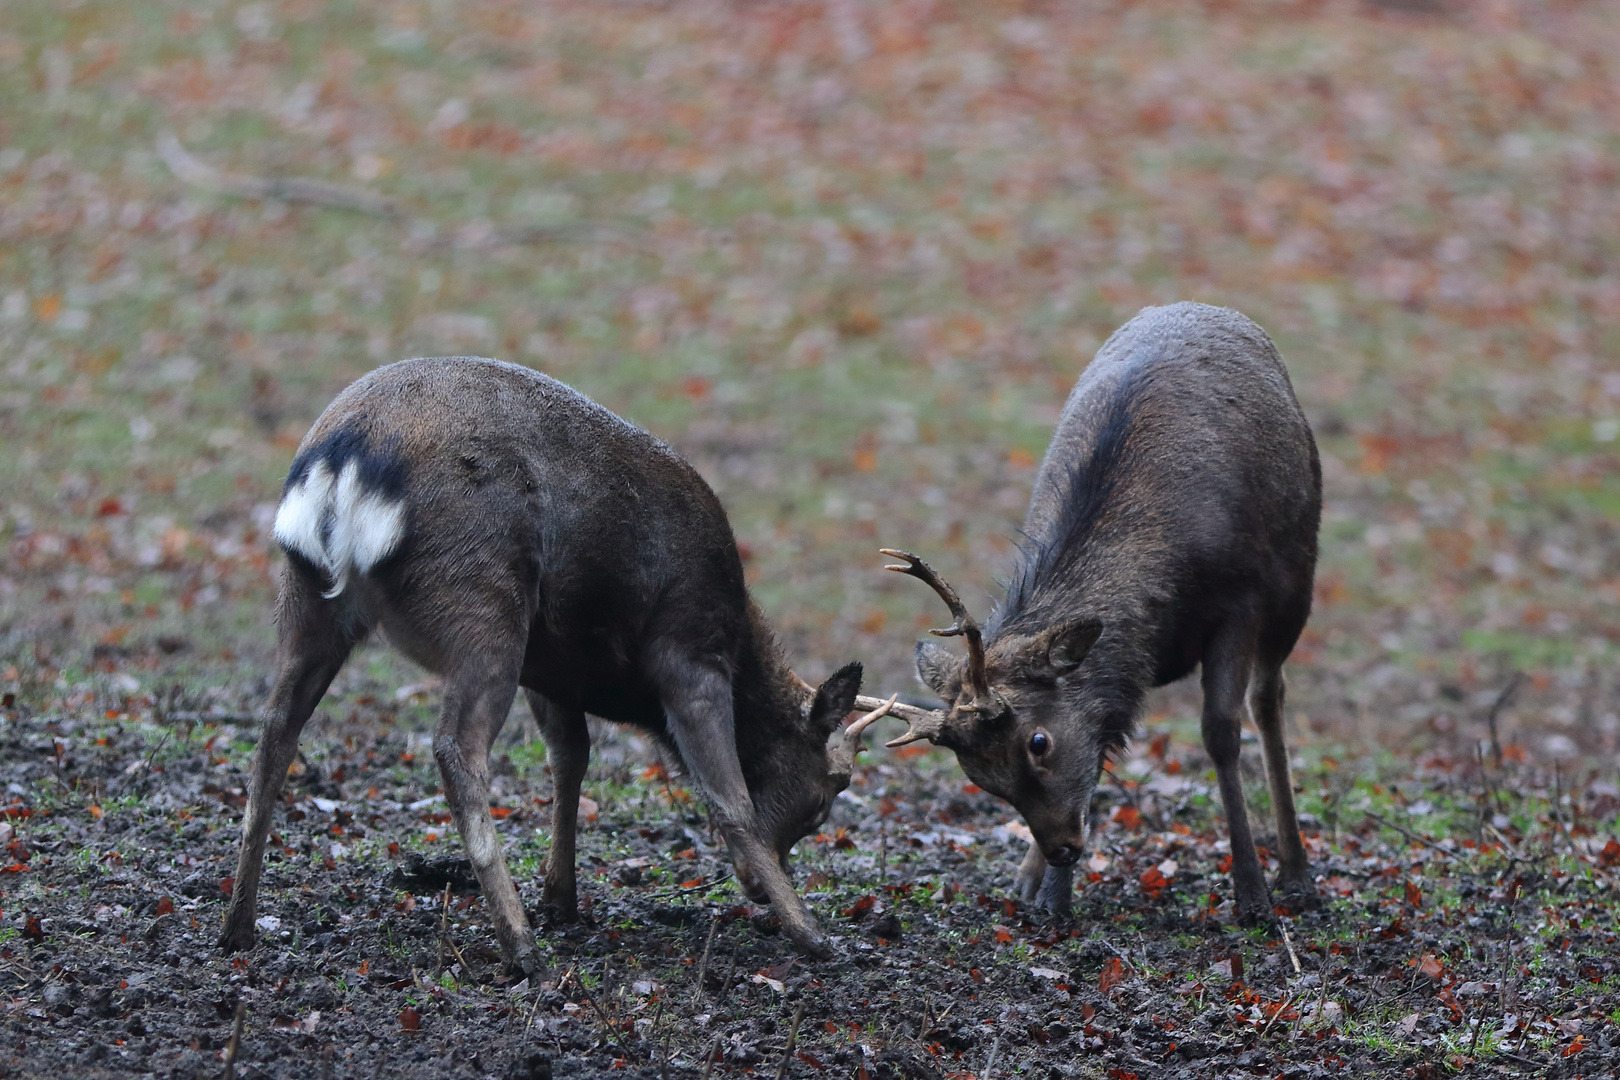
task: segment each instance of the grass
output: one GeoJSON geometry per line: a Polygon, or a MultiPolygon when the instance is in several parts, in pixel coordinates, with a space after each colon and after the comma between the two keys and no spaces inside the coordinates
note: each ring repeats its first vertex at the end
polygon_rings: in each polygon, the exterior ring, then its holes
{"type": "MultiPolygon", "coordinates": [[[[1482,827],[1489,822],[1556,877],[1524,886],[1516,905],[1558,906],[1568,877],[1601,880],[1552,822],[1612,835],[1620,823],[1590,785],[1614,779],[1620,736],[1614,709],[1620,503],[1620,298],[1612,275],[1620,243],[1612,202],[1620,16],[1603,4],[1397,19],[1370,5],[1132,5],[1114,8],[853,5],[854,32],[817,10],[492,3],[457,9],[402,0],[212,6],[21,0],[0,28],[0,686],[15,708],[77,721],[76,748],[117,722],[164,768],[213,739],[231,768],[247,764],[252,725],[200,722],[185,736],[156,722],[158,709],[245,717],[262,705],[271,663],[275,555],[265,533],[300,435],[339,387],[375,365],[410,355],[475,352],[540,367],[669,440],[694,461],[728,506],[754,591],[807,679],[861,658],[871,691],[911,688],[910,643],[939,613],[881,567],[880,544],[922,551],[981,613],[990,610],[1041,455],[1070,384],[1102,340],[1144,304],[1191,298],[1239,307],[1273,333],[1320,440],[1327,494],[1315,612],[1288,671],[1299,806],[1332,838],[1402,851],[1402,875],[1364,883],[1311,945],[1350,944],[1401,913],[1411,879],[1453,943],[1471,949],[1451,862],[1505,882],[1519,871],[1482,827]],[[245,175],[311,177],[388,196],[400,217],[230,197],[184,183],[156,152],[168,132],[205,164],[245,175]],[[1470,771],[1494,696],[1516,670],[1530,677],[1497,719],[1507,770],[1470,771]],[[534,243],[489,243],[499,229],[550,228],[534,243]],[[1447,861],[1369,814],[1459,852],[1447,861]]],[[[435,694],[394,695],[426,676],[377,642],[356,652],[303,744],[317,771],[343,759],[347,737],[432,728],[435,694]]],[[[1220,824],[1199,744],[1197,690],[1178,685],[1154,697],[1144,735],[1164,735],[1191,788],[1151,804],[1157,819],[1202,831],[1220,824]]],[[[606,830],[666,798],[632,770],[596,765],[588,782],[606,830]]],[[[842,851],[805,843],[798,862],[841,907],[873,890],[842,851]]],[[[523,775],[544,769],[544,748],[518,716],[498,748],[523,775]]],[[[416,741],[388,783],[432,794],[431,749],[416,741]]],[[[1345,1021],[1368,1046],[1410,1052],[1380,1015],[1345,1021]]],[[[40,811],[75,813],[88,796],[46,784],[33,793],[40,811]]],[[[1269,832],[1270,796],[1257,770],[1247,786],[1251,816],[1269,832]]],[[[516,848],[522,874],[536,874],[547,844],[527,831],[516,848]]],[[[1161,767],[1140,757],[1117,770],[1121,782],[1147,783],[1161,767]]],[[[938,903],[921,885],[897,905],[908,920],[938,903]]],[[[936,775],[950,758],[933,752],[890,766],[936,775]]],[[[1538,948],[1555,947],[1558,925],[1526,920],[1538,948]]],[[[134,796],[101,803],[107,814],[149,813],[134,796]]],[[[1176,882],[1166,895],[1197,909],[1202,893],[1176,882]]],[[[1002,856],[980,843],[965,855],[975,867],[1002,856]]],[[[413,828],[401,846],[445,854],[413,828]]],[[[720,881],[706,895],[734,904],[735,885],[720,881]]]]}

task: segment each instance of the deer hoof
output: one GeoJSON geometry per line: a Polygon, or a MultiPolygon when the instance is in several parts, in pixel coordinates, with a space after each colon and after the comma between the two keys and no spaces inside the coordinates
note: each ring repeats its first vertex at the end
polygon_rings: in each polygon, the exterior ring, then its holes
{"type": "Polygon", "coordinates": [[[523,950],[516,955],[503,960],[503,971],[510,977],[516,979],[528,978],[532,981],[539,981],[540,977],[548,973],[548,965],[543,963],[538,950],[531,947],[523,950]]]}
{"type": "Polygon", "coordinates": [[[1279,879],[1273,890],[1278,897],[1280,904],[1292,913],[1322,908],[1323,903],[1310,880],[1287,880],[1279,879]]]}
{"type": "Polygon", "coordinates": [[[217,947],[226,955],[252,950],[256,942],[256,933],[251,924],[244,928],[228,924],[217,941],[217,947]]]}
{"type": "Polygon", "coordinates": [[[544,922],[548,925],[570,924],[578,921],[579,913],[576,896],[570,895],[566,897],[547,897],[543,899],[541,910],[544,922]]]}
{"type": "Polygon", "coordinates": [[[1273,927],[1276,923],[1276,917],[1269,903],[1252,903],[1246,904],[1240,902],[1236,916],[1236,922],[1241,926],[1246,928],[1273,927]]]}
{"type": "Polygon", "coordinates": [[[830,959],[833,955],[833,948],[825,934],[812,924],[807,927],[783,927],[797,947],[809,957],[820,960],[830,959]]]}
{"type": "Polygon", "coordinates": [[[1049,914],[1056,920],[1066,920],[1070,918],[1072,910],[1072,868],[1051,866],[1047,868],[1033,897],[1035,905],[1049,914]]]}

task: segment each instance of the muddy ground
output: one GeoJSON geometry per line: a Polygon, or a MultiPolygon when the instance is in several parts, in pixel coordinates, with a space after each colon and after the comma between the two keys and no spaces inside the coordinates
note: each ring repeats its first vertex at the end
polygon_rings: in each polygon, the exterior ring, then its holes
{"type": "Polygon", "coordinates": [[[905,760],[880,752],[839,801],[825,832],[800,844],[795,869],[817,915],[837,937],[837,959],[807,962],[732,884],[702,808],[642,740],[601,728],[580,855],[586,916],[574,926],[545,925],[537,906],[550,783],[516,719],[499,750],[498,821],[552,968],[542,981],[509,980],[450,825],[425,737],[393,695],[362,692],[346,718],[316,717],[275,827],[256,951],[233,959],[213,948],[233,865],[252,726],[176,710],[157,719],[130,718],[118,696],[82,694],[68,714],[9,709],[0,728],[6,857],[0,955],[0,1072],[7,1076],[212,1078],[224,1072],[238,1006],[244,1019],[233,1065],[238,1078],[698,1076],[713,1052],[712,1076],[1099,1077],[1610,1075],[1620,1063],[1614,875],[1620,847],[1587,826],[1614,816],[1614,792],[1538,793],[1576,809],[1521,829],[1541,783],[1563,783],[1510,759],[1499,772],[1435,755],[1418,766],[1414,790],[1344,778],[1330,759],[1302,775],[1310,849],[1325,904],[1282,918],[1272,933],[1234,927],[1207,760],[1167,736],[1143,740],[1099,800],[1097,842],[1081,875],[1072,922],[1058,924],[1011,898],[1009,876],[1023,845],[1007,809],[930,753],[905,760]],[[1419,831],[1448,799],[1457,837],[1419,831]]]}

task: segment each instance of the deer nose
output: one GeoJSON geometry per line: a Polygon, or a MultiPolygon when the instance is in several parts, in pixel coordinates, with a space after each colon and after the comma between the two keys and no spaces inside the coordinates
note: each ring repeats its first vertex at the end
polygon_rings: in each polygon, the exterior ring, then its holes
{"type": "Polygon", "coordinates": [[[1068,866],[1074,864],[1079,858],[1082,852],[1082,847],[1076,844],[1064,843],[1046,851],[1045,856],[1048,863],[1055,866],[1068,866]]]}

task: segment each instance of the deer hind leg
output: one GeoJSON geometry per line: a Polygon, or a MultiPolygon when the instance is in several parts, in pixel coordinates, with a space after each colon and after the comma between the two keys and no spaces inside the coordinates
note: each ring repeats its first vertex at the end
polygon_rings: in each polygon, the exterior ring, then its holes
{"type": "Polygon", "coordinates": [[[1310,901],[1316,897],[1307,857],[1301,838],[1294,800],[1293,786],[1283,728],[1285,684],[1280,666],[1263,663],[1258,671],[1254,696],[1256,720],[1261,737],[1269,784],[1277,826],[1281,867],[1277,883],[1278,891],[1291,899],[1310,901]]]}
{"type": "Polygon", "coordinates": [[[218,945],[227,953],[250,949],[255,941],[256,899],[262,871],[264,849],[275,809],[294,758],[302,728],[351,651],[357,636],[345,626],[338,604],[321,597],[319,588],[291,566],[285,569],[277,604],[278,644],[277,675],[266,706],[251,771],[237,867],[228,910],[218,945]]]}
{"type": "Polygon", "coordinates": [[[1202,678],[1204,699],[1202,718],[1203,741],[1216,769],[1223,806],[1227,818],[1231,850],[1231,870],[1239,922],[1247,926],[1269,921],[1272,915],[1270,900],[1247,815],[1239,764],[1242,722],[1249,683],[1254,664],[1254,638],[1248,626],[1228,624],[1217,631],[1204,652],[1202,678]]]}
{"type": "Polygon", "coordinates": [[[587,768],[590,746],[589,731],[583,710],[566,708],[530,689],[525,695],[545,743],[553,780],[551,847],[546,867],[543,891],[544,903],[558,921],[573,921],[577,916],[576,848],[577,818],[581,785],[587,768]]]}
{"type": "MultiPolygon", "coordinates": [[[[449,806],[489,910],[507,968],[530,975],[538,970],[533,936],[508,869],[489,807],[489,750],[507,716],[516,693],[521,653],[508,657],[465,663],[448,675],[441,716],[434,733],[433,750],[441,771],[449,806]]],[[[521,634],[513,637],[521,645],[521,634]]]]}

